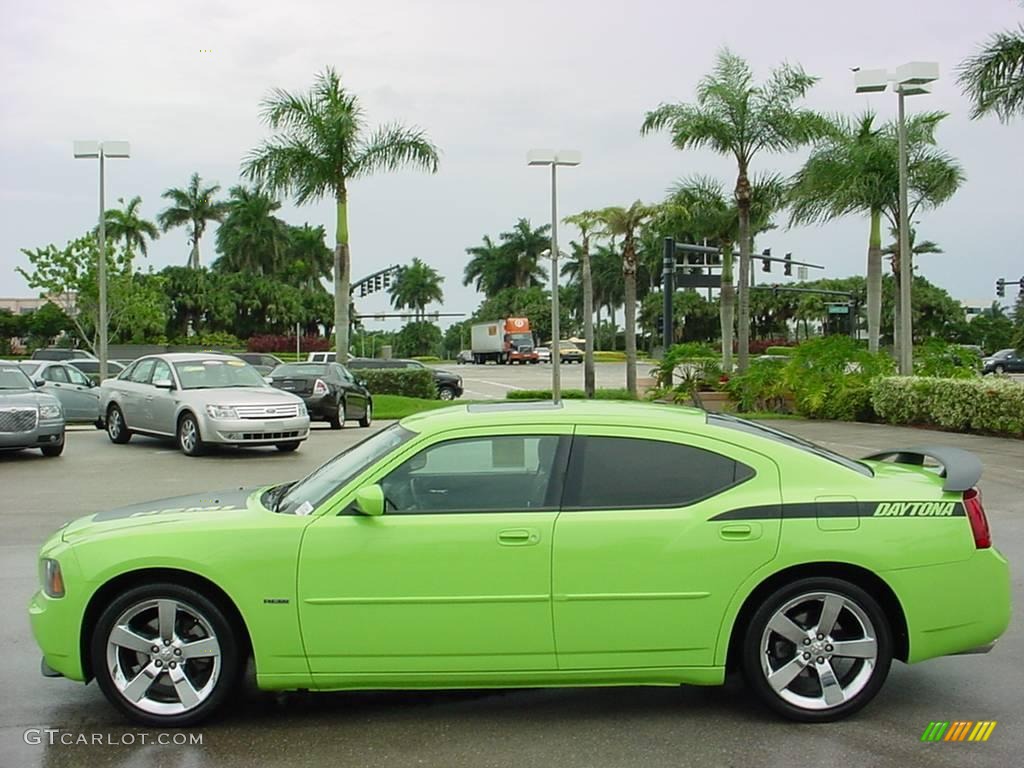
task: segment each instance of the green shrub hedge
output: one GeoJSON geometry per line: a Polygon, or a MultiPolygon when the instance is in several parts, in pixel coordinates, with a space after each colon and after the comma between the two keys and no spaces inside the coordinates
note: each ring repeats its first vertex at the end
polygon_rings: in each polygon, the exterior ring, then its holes
{"type": "MultiPolygon", "coordinates": [[[[509,390],[506,394],[506,399],[515,400],[549,400],[553,397],[551,390],[509,390]]],[[[595,389],[595,400],[636,400],[627,389],[606,388],[608,389],[595,389]]],[[[585,391],[577,389],[565,389],[561,391],[562,399],[585,399],[585,391]]]]}
{"type": "Polygon", "coordinates": [[[790,346],[770,346],[765,349],[764,354],[774,356],[789,356],[794,353],[795,348],[790,346]]]}
{"type": "Polygon", "coordinates": [[[353,375],[357,378],[365,380],[368,388],[372,394],[379,394],[400,395],[408,397],[431,399],[437,397],[437,389],[432,371],[428,369],[359,369],[353,371],[353,375]]]}
{"type": "Polygon", "coordinates": [[[1012,380],[993,378],[971,379],[916,377],[886,377],[875,381],[870,402],[878,416],[889,423],[932,426],[955,431],[977,431],[1012,437],[1024,437],[1024,386],[1012,380]]]}

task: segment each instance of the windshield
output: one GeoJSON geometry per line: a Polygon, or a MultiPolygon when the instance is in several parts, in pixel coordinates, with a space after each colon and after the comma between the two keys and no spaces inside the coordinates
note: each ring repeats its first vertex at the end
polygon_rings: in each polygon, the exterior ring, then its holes
{"type": "Polygon", "coordinates": [[[515,334],[512,334],[510,338],[511,342],[518,347],[521,346],[532,346],[533,342],[532,334],[527,333],[519,333],[515,334]]]}
{"type": "Polygon", "coordinates": [[[31,376],[41,367],[41,363],[23,362],[18,364],[22,370],[27,376],[31,376]]]}
{"type": "Polygon", "coordinates": [[[259,373],[245,362],[238,360],[205,359],[173,363],[183,389],[229,388],[236,387],[265,387],[266,385],[259,373]]]}
{"type": "Polygon", "coordinates": [[[277,503],[276,511],[283,514],[307,514],[319,506],[355,477],[376,462],[416,435],[396,423],[339,454],[302,480],[289,487],[277,503]]]}
{"type": "Polygon", "coordinates": [[[275,378],[292,377],[303,377],[322,376],[327,373],[327,365],[322,363],[296,363],[279,365],[273,370],[271,375],[275,378]]]}
{"type": "Polygon", "coordinates": [[[23,371],[16,366],[10,365],[0,367],[0,390],[29,390],[34,389],[33,384],[23,371]]]}
{"type": "Polygon", "coordinates": [[[872,470],[866,465],[848,458],[802,438],[743,419],[725,414],[715,413],[708,413],[707,422],[712,425],[734,429],[776,441],[797,449],[822,457],[867,476],[873,476],[872,470]]]}

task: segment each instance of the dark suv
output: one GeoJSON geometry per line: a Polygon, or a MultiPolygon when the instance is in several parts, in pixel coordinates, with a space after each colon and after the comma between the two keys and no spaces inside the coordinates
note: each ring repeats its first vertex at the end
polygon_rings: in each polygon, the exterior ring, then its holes
{"type": "Polygon", "coordinates": [[[454,400],[463,394],[463,383],[461,377],[447,371],[430,368],[417,360],[392,359],[352,358],[347,365],[350,370],[371,369],[428,369],[433,374],[439,399],[444,400],[454,400]]]}
{"type": "Polygon", "coordinates": [[[1019,373],[1024,372],[1024,354],[1021,353],[1014,349],[1003,349],[982,360],[983,367],[981,372],[984,374],[994,373],[998,374],[1007,373],[1019,373]]]}

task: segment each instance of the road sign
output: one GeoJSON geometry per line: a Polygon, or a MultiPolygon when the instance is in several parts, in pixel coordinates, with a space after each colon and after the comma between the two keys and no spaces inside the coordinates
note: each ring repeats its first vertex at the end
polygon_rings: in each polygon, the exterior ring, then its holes
{"type": "Polygon", "coordinates": [[[685,288],[721,288],[721,275],[715,275],[677,274],[675,277],[675,283],[676,287],[685,288]]]}
{"type": "Polygon", "coordinates": [[[827,304],[827,310],[828,314],[848,314],[850,310],[849,306],[846,304],[827,304]]]}

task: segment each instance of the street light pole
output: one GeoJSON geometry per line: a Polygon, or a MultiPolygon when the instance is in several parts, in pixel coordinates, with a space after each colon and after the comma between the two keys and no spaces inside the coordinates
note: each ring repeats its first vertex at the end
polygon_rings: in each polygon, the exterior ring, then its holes
{"type": "Polygon", "coordinates": [[[902,87],[898,87],[898,133],[899,155],[899,254],[900,302],[900,333],[901,343],[899,357],[899,370],[901,375],[913,375],[912,296],[913,268],[913,256],[910,243],[908,215],[908,154],[905,112],[905,96],[902,87]]]}
{"type": "Polygon", "coordinates": [[[551,166],[551,267],[552,316],[551,320],[552,344],[551,360],[552,366],[552,401],[557,404],[561,402],[560,361],[560,323],[558,257],[559,253],[557,235],[558,222],[557,213],[557,165],[575,166],[581,162],[580,152],[572,150],[561,150],[557,152],[544,149],[534,149],[527,153],[528,164],[532,166],[551,166]]]}
{"type": "Polygon", "coordinates": [[[130,156],[129,143],[125,141],[75,141],[73,149],[74,158],[99,159],[99,220],[97,230],[98,260],[97,268],[98,298],[99,302],[97,324],[99,368],[98,375],[101,382],[108,377],[108,316],[107,293],[107,267],[105,237],[105,158],[126,158],[130,156]]]}

